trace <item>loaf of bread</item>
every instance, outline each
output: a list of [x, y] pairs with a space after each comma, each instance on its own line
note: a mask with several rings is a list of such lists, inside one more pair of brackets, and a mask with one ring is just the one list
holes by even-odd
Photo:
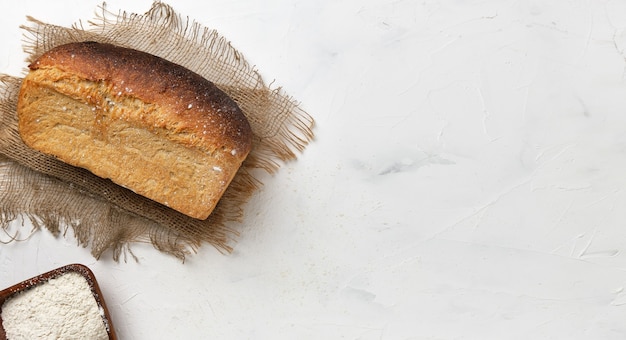
[[17, 106], [20, 136], [29, 147], [56, 157], [66, 163], [87, 169], [96, 175], [108, 179], [137, 193], [194, 218], [205, 219], [209, 216], [251, 149], [252, 135], [249, 123], [237, 104], [211, 82], [184, 67], [144, 52], [103, 43], [83, 42], [67, 44], [51, 49], [29, 65], [30, 70], [24, 79], [19, 95]]

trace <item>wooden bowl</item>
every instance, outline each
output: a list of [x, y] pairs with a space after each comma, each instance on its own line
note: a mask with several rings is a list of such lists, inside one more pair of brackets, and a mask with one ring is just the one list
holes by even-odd
[[115, 340], [117, 339], [110, 316], [100, 289], [94, 274], [88, 267], [80, 264], [70, 264], [42, 274], [26, 280], [0, 291], [0, 340], [6, 340], [6, 332], [2, 325], [2, 308], [5, 302], [16, 294], [27, 290], [44, 283], [51, 279], [58, 277], [69, 272], [77, 272], [85, 278], [98, 305], [103, 310], [105, 327], [110, 340]]

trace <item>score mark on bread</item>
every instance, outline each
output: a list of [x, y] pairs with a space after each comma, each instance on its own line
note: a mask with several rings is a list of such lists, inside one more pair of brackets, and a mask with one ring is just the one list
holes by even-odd
[[24, 79], [18, 98], [17, 109], [20, 136], [28, 146], [41, 152], [52, 155], [69, 164], [89, 170], [93, 173], [194, 218], [207, 219], [252, 148], [252, 132], [247, 119], [235, 102], [211, 82], [184, 67], [144, 52], [103, 43], [81, 42], [58, 46], [45, 53], [29, 66], [30, 71]]

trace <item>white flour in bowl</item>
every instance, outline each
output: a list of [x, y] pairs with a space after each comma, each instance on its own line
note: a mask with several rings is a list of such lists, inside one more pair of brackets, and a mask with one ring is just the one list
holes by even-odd
[[103, 318], [104, 312], [93, 296], [86, 278], [75, 272], [68, 272], [16, 295], [5, 302], [2, 307], [2, 325], [6, 332], [8, 340], [29, 339], [109, 339]]

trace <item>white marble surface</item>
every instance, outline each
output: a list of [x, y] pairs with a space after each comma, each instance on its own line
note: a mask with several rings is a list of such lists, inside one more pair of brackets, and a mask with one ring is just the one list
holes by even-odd
[[[27, 241], [0, 246], [0, 283], [2, 287], [67, 263], [86, 263], [97, 274], [120, 339], [626, 339], [626, 2], [573, 0], [391, 1], [378, 0], [314, 1], [170, 1], [171, 6], [206, 25], [219, 30], [266, 76], [294, 96], [317, 121], [316, 139], [297, 162], [285, 165], [250, 202], [235, 253], [225, 256], [207, 246], [183, 264], [144, 245], [133, 247], [141, 262], [115, 263], [108, 259], [96, 261], [71, 239], [55, 239], [47, 232], [36, 233]], [[73, 0], [64, 2], [21, 0], [2, 8], [0, 72], [18, 75], [23, 66], [19, 26], [27, 15], [62, 25], [92, 17], [98, 1]], [[109, 1], [108, 8], [144, 12], [152, 1]]]

